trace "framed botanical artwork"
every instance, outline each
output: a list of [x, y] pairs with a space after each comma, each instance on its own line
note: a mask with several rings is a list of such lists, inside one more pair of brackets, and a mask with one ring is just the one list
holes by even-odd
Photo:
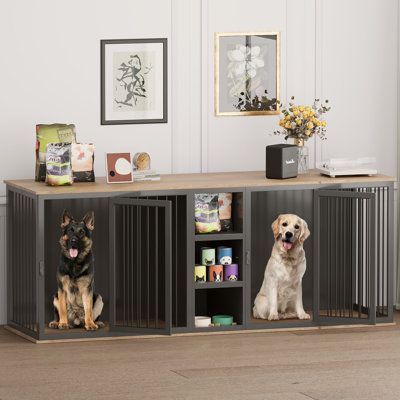
[[146, 39], [101, 40], [101, 125], [158, 123], [166, 123], [168, 110], [167, 103], [168, 98], [167, 91], [167, 38]]
[[244, 33], [215, 33], [215, 112], [216, 116], [227, 115], [272, 115], [279, 114], [280, 63], [280, 32], [246, 32]]

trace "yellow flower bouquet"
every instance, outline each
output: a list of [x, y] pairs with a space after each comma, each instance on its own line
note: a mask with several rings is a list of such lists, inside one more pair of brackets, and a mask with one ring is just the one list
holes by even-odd
[[[307, 140], [315, 135], [319, 136], [322, 140], [326, 140], [327, 122], [323, 119], [323, 115], [329, 111], [328, 100], [322, 105], [319, 99], [315, 99], [313, 106], [296, 105], [290, 101], [288, 106], [282, 105], [281, 109], [282, 117], [279, 122], [279, 126], [283, 129], [273, 131], [275, 135], [284, 135], [286, 141], [289, 137], [302, 142]], [[294, 97], [290, 98], [293, 102]]]

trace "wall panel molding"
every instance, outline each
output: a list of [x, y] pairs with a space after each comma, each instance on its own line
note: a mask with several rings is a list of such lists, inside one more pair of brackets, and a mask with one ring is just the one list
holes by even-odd
[[172, 38], [170, 45], [172, 49], [172, 139], [172, 173], [199, 172], [201, 167], [201, 51], [201, 0], [172, 0], [171, 22]]

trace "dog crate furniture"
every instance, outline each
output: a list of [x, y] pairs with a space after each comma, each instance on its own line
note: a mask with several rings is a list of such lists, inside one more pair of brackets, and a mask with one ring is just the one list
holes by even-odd
[[[260, 172], [163, 175], [161, 181], [108, 185], [102, 177], [94, 183], [81, 183], [71, 186], [53, 187], [31, 180], [6, 181], [8, 198], [7, 227], [8, 327], [34, 341], [183, 333], [281, 328], [316, 327], [323, 325], [371, 324], [392, 322], [393, 286], [393, 178], [386, 176], [328, 178], [312, 170], [309, 174], [285, 180], [269, 180]], [[95, 290], [102, 295], [105, 304], [102, 315], [105, 327], [93, 332], [81, 329], [55, 330], [47, 327], [53, 316], [52, 298], [57, 289], [56, 275], [59, 259], [60, 220], [63, 209], [68, 209], [78, 220], [89, 210], [96, 212], [93, 249], [95, 257]], [[252, 318], [252, 305], [260, 286], [273, 243], [271, 224], [280, 213], [296, 213], [308, 222], [312, 234], [305, 244], [307, 270], [303, 280], [303, 299], [305, 308], [312, 316], [310, 320], [289, 320], [269, 321]], [[196, 193], [215, 193], [232, 192], [232, 231], [209, 234], [196, 234], [194, 226], [194, 201]], [[216, 247], [220, 245], [232, 247], [236, 263], [239, 267], [239, 280], [233, 281], [195, 283], [193, 273], [199, 249], [204, 246]], [[196, 315], [228, 314], [233, 316], [235, 325], [196, 328], [194, 322]]]

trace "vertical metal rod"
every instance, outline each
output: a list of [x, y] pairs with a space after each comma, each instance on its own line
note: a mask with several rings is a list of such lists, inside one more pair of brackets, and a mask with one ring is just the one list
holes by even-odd
[[347, 296], [345, 304], [345, 307], [348, 311], [348, 317], [351, 318], [351, 308], [352, 290], [351, 281], [352, 273], [351, 256], [353, 243], [352, 242], [352, 237], [350, 228], [352, 220], [352, 201], [350, 197], [347, 201], [347, 205], [346, 228], [346, 238], [348, 245], [346, 255], [347, 255], [346, 262], [346, 271], [348, 279], [347, 278], [346, 292]]
[[338, 197], [339, 205], [338, 228], [339, 246], [338, 269], [338, 273], [339, 279], [338, 284], [339, 290], [338, 292], [339, 316], [342, 317], [342, 299], [343, 281], [342, 270], [344, 249], [343, 248], [344, 244], [343, 235], [343, 199]]
[[384, 261], [383, 264], [382, 292], [383, 292], [385, 288], [386, 294], [382, 293], [383, 306], [386, 302], [385, 316], [390, 316], [389, 306], [392, 310], [391, 304], [392, 300], [388, 295], [392, 292], [389, 289], [389, 284], [392, 285], [389, 279], [389, 267], [393, 272], [393, 266], [389, 264], [389, 260], [391, 259], [392, 249], [390, 245], [389, 234], [390, 236], [390, 226], [389, 222], [390, 214], [390, 207], [389, 203], [390, 199], [389, 195], [394, 192], [389, 192], [390, 188], [386, 187], [384, 188], [383, 205], [385, 211], [384, 215], [384, 219], [382, 228], [382, 236], [384, 236], [384, 241], [382, 245], [382, 256]]
[[33, 232], [34, 222], [32, 217], [33, 213], [32, 200], [33, 199], [29, 198], [29, 209], [28, 216], [29, 214], [28, 221], [28, 234], [29, 256], [29, 270], [28, 272], [29, 282], [28, 299], [29, 311], [28, 328], [33, 330], [32, 318], [33, 298], [32, 293], [34, 279], [33, 281], [33, 273], [32, 273], [34, 265], [33, 261], [34, 259], [34, 253], [33, 242], [34, 244]]
[[368, 262], [369, 260], [368, 250], [369, 240], [368, 233], [369, 214], [368, 210], [369, 206], [369, 202], [366, 200], [364, 200], [365, 212], [365, 222], [364, 220], [365, 227], [364, 232], [365, 236], [364, 255], [364, 282], [364, 297], [363, 302], [367, 313], [370, 315], [371, 309], [370, 311], [369, 296], [368, 290], [369, 284], [368, 278], [369, 268]]
[[342, 268], [342, 309], [343, 317], [346, 317], [346, 269], [347, 243], [346, 227], [347, 215], [347, 199], [343, 197], [342, 201], [343, 212], [342, 219], [342, 225], [341, 229], [342, 233], [342, 239], [341, 239], [343, 244], [342, 259], [341, 270]]
[[150, 286], [149, 282], [150, 268], [150, 261], [149, 263], [150, 253], [149, 244], [150, 240], [149, 225], [150, 225], [149, 214], [149, 207], [146, 207], [146, 250], [147, 258], [146, 256], [147, 266], [147, 328], [149, 328], [150, 324]]
[[386, 246], [385, 244], [386, 262], [385, 268], [386, 274], [386, 286], [385, 284], [386, 293], [385, 300], [386, 298], [387, 309], [386, 313], [388, 317], [392, 318], [393, 314], [393, 309], [392, 305], [393, 299], [393, 286], [394, 270], [393, 249], [394, 245], [393, 241], [394, 225], [394, 200], [393, 183], [386, 189], [386, 199], [385, 203], [386, 207], [386, 226], [385, 230], [386, 236]]
[[362, 260], [363, 238], [363, 226], [362, 203], [363, 199], [359, 199], [358, 201], [358, 240], [357, 244], [358, 254], [357, 266], [358, 274], [358, 318], [361, 318], [362, 291]]
[[[17, 275], [15, 282], [16, 288], [16, 301], [15, 303], [17, 307], [16, 308], [16, 322], [21, 325], [20, 314], [20, 305], [21, 291], [20, 287], [21, 277], [21, 253], [19, 250], [17, 253], [17, 263], [16, 267]], [[18, 192], [17, 195], [17, 232], [21, 232], [22, 228], [20, 214], [21, 216], [21, 196]], [[20, 239], [18, 236], [17, 240], [20, 241]]]
[[327, 237], [327, 278], [326, 276], [327, 284], [327, 304], [326, 311], [328, 316], [331, 316], [331, 278], [331, 244], [332, 246], [331, 239], [332, 241], [331, 232], [332, 227], [331, 220], [332, 216], [331, 215], [331, 198], [327, 196], [326, 201], [328, 215], [326, 217], [328, 222]]
[[[28, 312], [29, 306], [28, 308], [29, 301], [27, 297], [28, 293], [29, 277], [28, 269], [29, 269], [27, 250], [28, 252], [28, 239], [27, 235], [28, 231], [24, 226], [22, 237], [23, 237], [23, 244], [22, 248], [23, 256], [23, 264], [22, 262], [23, 274], [22, 273], [23, 282], [23, 326], [26, 327], [28, 326]], [[22, 214], [23, 218], [27, 218], [27, 209], [28, 199], [24, 194], [23, 199], [23, 205]]]
[[175, 270], [175, 278], [173, 284], [175, 287], [175, 326], [178, 326], [178, 309], [179, 305], [178, 292], [178, 264], [179, 266], [178, 257], [179, 257], [178, 252], [178, 200], [177, 196], [174, 197], [175, 201], [175, 219], [173, 228], [174, 230], [173, 234], [174, 236], [174, 251], [175, 255], [172, 260]]
[[159, 222], [158, 211], [158, 207], [155, 207], [155, 327], [158, 328], [158, 271], [159, 267], [158, 252], [158, 228]]
[[142, 266], [141, 253], [141, 235], [142, 231], [141, 222], [141, 207], [139, 206], [137, 207], [138, 219], [138, 234], [136, 240], [137, 245], [138, 249], [138, 267], [137, 288], [137, 304], [138, 316], [137, 314], [138, 322], [138, 327], [142, 327], [141, 320], [141, 305], [142, 307], [141, 300], [141, 270]]
[[[116, 261], [116, 267], [118, 270], [122, 270], [122, 291], [123, 289], [122, 298], [122, 305], [123, 311], [122, 316], [122, 325], [127, 327], [126, 308], [126, 298], [127, 294], [126, 285], [127, 280], [126, 271], [125, 255], [126, 241], [126, 226], [125, 222], [126, 216], [126, 207], [123, 205], [115, 206], [115, 212], [117, 215], [117, 209], [121, 210], [120, 216], [120, 220], [116, 222], [118, 226], [119, 223], [122, 230], [122, 237], [117, 238], [117, 243], [119, 247], [122, 243], [123, 248], [121, 249], [122, 255], [122, 261]], [[121, 278], [116, 280], [116, 294], [121, 282]], [[117, 312], [116, 314], [116, 319], [121, 317]], [[116, 228], [119, 229], [114, 233], [120, 232], [120, 228]], [[120, 277], [120, 273], [117, 273], [117, 277]]]
[[334, 229], [335, 233], [335, 258], [334, 268], [335, 280], [335, 315], [337, 318], [338, 314], [338, 198], [335, 198], [335, 209], [334, 213], [335, 217]]
[[385, 214], [384, 193], [385, 189], [386, 188], [382, 187], [377, 188], [378, 194], [377, 199], [378, 217], [377, 228], [376, 226], [377, 234], [376, 240], [377, 244], [377, 285], [377, 306], [378, 316], [384, 316], [385, 313], [384, 308], [384, 295], [383, 291], [384, 279], [384, 240], [385, 240], [383, 228], [384, 221], [385, 217], [384, 212]]
[[134, 293], [132, 283], [134, 279], [134, 258], [133, 260], [135, 246], [133, 239], [133, 225], [132, 220], [135, 206], [130, 205], [126, 205], [125, 226], [126, 224], [126, 235], [123, 240], [127, 249], [127, 262], [125, 266], [126, 270], [126, 282], [123, 284], [126, 285], [126, 295], [124, 299], [125, 306], [127, 310], [126, 316], [127, 322], [128, 327], [134, 327]]

